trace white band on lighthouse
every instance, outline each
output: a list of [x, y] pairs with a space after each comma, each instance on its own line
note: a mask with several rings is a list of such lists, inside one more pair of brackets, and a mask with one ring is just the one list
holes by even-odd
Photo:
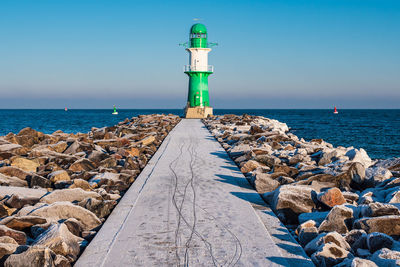
[[191, 71], [202, 71], [206, 72], [211, 70], [210, 69], [208, 65], [208, 53], [212, 50], [209, 48], [187, 48], [186, 50], [190, 53], [189, 62]]

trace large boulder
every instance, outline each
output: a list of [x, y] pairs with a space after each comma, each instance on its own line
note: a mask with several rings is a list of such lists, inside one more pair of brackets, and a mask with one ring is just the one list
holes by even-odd
[[17, 243], [21, 245], [25, 245], [27, 237], [25, 233], [23, 232], [12, 229], [4, 225], [0, 225], [0, 236], [8, 236], [14, 239]]
[[13, 254], [8, 257], [4, 264], [5, 267], [36, 267], [40, 266], [47, 267], [55, 267], [54, 261], [57, 255], [50, 249], [46, 247], [33, 246], [27, 250], [21, 253], [17, 254]]
[[371, 167], [367, 169], [366, 170], [366, 178], [374, 184], [377, 184], [381, 182], [389, 179], [394, 176], [392, 174], [388, 169], [381, 167]]
[[346, 156], [353, 162], [358, 162], [364, 165], [365, 168], [368, 168], [372, 163], [372, 161], [365, 150], [362, 148], [360, 148], [360, 150], [354, 148], [352, 149], [347, 151], [345, 155]]
[[78, 202], [83, 200], [86, 198], [102, 199], [100, 195], [98, 193], [94, 192], [86, 191], [80, 188], [72, 188], [74, 189], [69, 189], [55, 190], [48, 194], [44, 196], [39, 200], [42, 202], [48, 203], [50, 204], [55, 202], [66, 201], [71, 202], [78, 201]]
[[311, 197], [311, 193], [313, 189], [307, 186], [302, 186], [284, 185], [279, 188], [275, 190], [273, 194], [272, 199], [266, 196], [265, 199], [271, 199], [270, 203], [272, 207], [275, 211], [280, 219], [285, 223], [298, 223], [298, 214], [312, 212], [315, 207], [315, 204]]
[[19, 168], [15, 166], [4, 166], [0, 168], [0, 173], [5, 175], [8, 176], [15, 177], [19, 178], [23, 180], [27, 180], [32, 174]]
[[365, 231], [363, 230], [357, 229], [353, 229], [345, 235], [345, 239], [347, 243], [351, 246], [352, 250], [355, 251], [360, 248], [363, 249], [367, 248], [367, 242], [366, 244], [367, 235]]
[[329, 243], [333, 243], [339, 247], [345, 250], [350, 251], [350, 246], [346, 241], [343, 236], [336, 232], [332, 232], [328, 233], [324, 233], [320, 234], [314, 239], [307, 244], [304, 249], [307, 254], [310, 255], [316, 252], [319, 248], [325, 244]]
[[399, 236], [400, 234], [400, 216], [398, 215], [386, 215], [388, 216], [372, 217], [362, 218], [355, 221], [353, 227], [353, 228], [358, 229], [362, 229], [366, 231], [368, 233], [377, 232], [381, 232], [391, 236]]
[[2, 199], [7, 196], [9, 196], [9, 197], [13, 195], [17, 196], [21, 199], [28, 198], [39, 198], [41, 197], [47, 193], [47, 189], [36, 189], [20, 187], [6, 186], [0, 186], [0, 198]]
[[66, 257], [71, 261], [75, 261], [80, 251], [80, 243], [83, 239], [74, 235], [69, 231], [67, 225], [63, 224], [57, 224], [53, 225], [38, 237], [34, 244], [38, 246], [44, 246], [49, 248], [57, 254], [62, 255]]
[[11, 160], [11, 166], [14, 166], [28, 172], [36, 172], [37, 168], [41, 165], [35, 161], [31, 160], [21, 157], [16, 157]]
[[19, 245], [15, 242], [16, 243], [6, 243], [0, 242], [0, 259], [4, 257], [5, 255], [9, 255], [15, 252]]
[[26, 207], [22, 209], [18, 212], [17, 216], [23, 216], [27, 215], [36, 216], [40, 216], [46, 218], [48, 222], [57, 222], [62, 219], [66, 219], [73, 218], [77, 219], [83, 226], [84, 230], [90, 230], [98, 226], [102, 223], [97, 216], [90, 211], [83, 208], [79, 206], [74, 205], [69, 202], [56, 202], [49, 205], [43, 203], [30, 207]]
[[326, 243], [321, 246], [311, 257], [312, 260], [316, 266], [324, 266], [329, 267], [334, 266], [342, 262], [344, 259], [349, 258], [353, 258], [354, 256], [348, 251], [342, 248], [334, 243]]
[[4, 225], [12, 229], [22, 231], [27, 228], [29, 228], [34, 225], [40, 224], [44, 224], [48, 221], [44, 218], [39, 216], [29, 216], [31, 215], [16, 217], [18, 216], [13, 215], [3, 219], [0, 222], [1, 225]]
[[344, 205], [339, 205], [332, 208], [332, 209], [329, 213], [325, 219], [318, 228], [319, 232], [328, 232], [335, 231], [339, 233], [344, 234], [348, 232], [348, 226], [352, 225], [353, 214], [353, 210], [351, 208], [347, 207]]
[[28, 183], [24, 180], [18, 179], [20, 178], [8, 176], [0, 173], [0, 186], [5, 186], [22, 187], [27, 187], [28, 185]]
[[255, 176], [255, 182], [254, 180], [255, 187], [258, 193], [262, 194], [264, 193], [273, 191], [280, 186], [280, 183], [276, 180], [272, 179], [270, 175], [265, 173], [257, 173]]
[[331, 208], [337, 205], [341, 205], [346, 203], [346, 200], [343, 195], [339, 188], [334, 187], [322, 192], [318, 195], [318, 200], [326, 206], [327, 206]]
[[74, 162], [68, 169], [74, 172], [89, 171], [95, 169], [96, 167], [94, 163], [88, 159], [84, 158], [83, 158]]
[[47, 176], [50, 181], [54, 183], [61, 181], [70, 181], [71, 179], [68, 173], [64, 170], [59, 170], [51, 173]]
[[376, 217], [388, 215], [400, 215], [400, 213], [399, 209], [395, 206], [390, 204], [386, 204], [377, 202], [367, 204], [359, 206], [361, 217]]

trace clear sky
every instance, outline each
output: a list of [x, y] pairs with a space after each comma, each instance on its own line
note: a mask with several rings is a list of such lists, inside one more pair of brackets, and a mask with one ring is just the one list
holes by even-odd
[[196, 18], [208, 28], [209, 40], [220, 44], [210, 52], [209, 63], [215, 66], [215, 73], [209, 77], [210, 101], [215, 108], [332, 108], [334, 104], [341, 108], [400, 108], [400, 1], [375, 0], [255, 1], [205, 1], [201, 1], [67, 0], [0, 0], [0, 108], [110, 108], [114, 104], [121, 108], [181, 108], [186, 104], [188, 78], [183, 72], [183, 65], [188, 64], [188, 53], [177, 44], [187, 41], [190, 27]]

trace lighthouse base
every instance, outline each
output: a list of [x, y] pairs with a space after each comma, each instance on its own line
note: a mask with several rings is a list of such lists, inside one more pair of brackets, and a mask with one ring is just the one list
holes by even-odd
[[213, 115], [213, 108], [211, 107], [186, 107], [185, 110], [185, 118], [197, 119], [206, 118], [210, 115]]

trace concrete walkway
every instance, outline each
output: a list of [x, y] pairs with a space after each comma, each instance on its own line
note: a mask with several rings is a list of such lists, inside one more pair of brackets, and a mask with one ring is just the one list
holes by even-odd
[[255, 266], [302, 266], [313, 265], [271, 212], [264, 208], [265, 204], [257, 193], [252, 189], [233, 161], [228, 158], [227, 154], [199, 120], [182, 120], [167, 137], [157, 152], [114, 210], [96, 236], [79, 259], [75, 266]]

